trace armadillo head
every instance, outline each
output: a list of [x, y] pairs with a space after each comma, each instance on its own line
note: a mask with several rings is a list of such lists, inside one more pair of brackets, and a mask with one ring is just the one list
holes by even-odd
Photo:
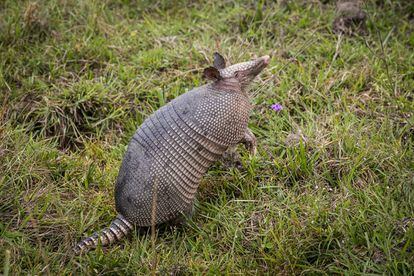
[[212, 80], [220, 81], [224, 84], [237, 81], [242, 89], [248, 86], [255, 77], [268, 65], [270, 58], [268, 55], [249, 61], [240, 63], [234, 64], [230, 66], [226, 67], [224, 58], [218, 53], [214, 53], [214, 67], [206, 68], [203, 75]]

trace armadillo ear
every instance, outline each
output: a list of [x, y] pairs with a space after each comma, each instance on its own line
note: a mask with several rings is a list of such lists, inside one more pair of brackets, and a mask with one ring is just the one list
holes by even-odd
[[214, 61], [213, 63], [215, 68], [220, 69], [224, 69], [226, 65], [225, 62], [225, 61], [222, 55], [221, 55], [217, 52], [215, 52], [214, 55]]
[[217, 68], [213, 67], [209, 67], [204, 70], [203, 75], [205, 78], [216, 81], [221, 79], [220, 73]]

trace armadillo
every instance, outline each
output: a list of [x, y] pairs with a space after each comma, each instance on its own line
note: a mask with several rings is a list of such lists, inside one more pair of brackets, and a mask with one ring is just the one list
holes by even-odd
[[84, 252], [101, 244], [105, 246], [118, 241], [129, 234], [136, 227], [146, 227], [166, 223], [191, 215], [196, 194], [200, 181], [212, 164], [218, 160], [228, 150], [240, 143], [244, 144], [251, 154], [256, 153], [256, 138], [248, 126], [249, 115], [252, 108], [246, 86], [269, 64], [270, 56], [265, 56], [226, 67], [224, 58], [218, 53], [214, 53], [213, 66], [204, 69], [204, 76], [213, 82], [193, 89], [179, 96], [156, 111], [143, 122], [131, 139], [122, 162], [115, 186], [115, 203], [118, 214], [109, 227], [79, 242], [73, 250], [77, 253]]

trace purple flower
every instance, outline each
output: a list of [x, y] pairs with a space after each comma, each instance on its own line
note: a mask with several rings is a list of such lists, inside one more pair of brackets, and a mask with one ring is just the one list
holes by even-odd
[[281, 104], [277, 103], [276, 104], [272, 104], [271, 107], [271, 109], [278, 112], [282, 110], [283, 110], [283, 106]]

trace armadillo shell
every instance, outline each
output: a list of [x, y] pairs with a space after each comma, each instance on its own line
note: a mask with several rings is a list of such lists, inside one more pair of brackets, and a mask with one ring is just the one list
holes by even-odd
[[206, 85], [185, 93], [158, 110], [144, 121], [138, 129], [130, 142], [119, 172], [115, 190], [116, 210], [130, 222], [138, 226], [149, 226], [153, 223], [159, 224], [176, 218], [192, 206], [200, 180], [207, 171], [210, 165], [218, 159], [225, 152], [228, 147], [236, 144], [243, 138], [246, 128], [251, 107], [247, 96], [240, 91], [226, 91], [214, 89], [211, 85]]

